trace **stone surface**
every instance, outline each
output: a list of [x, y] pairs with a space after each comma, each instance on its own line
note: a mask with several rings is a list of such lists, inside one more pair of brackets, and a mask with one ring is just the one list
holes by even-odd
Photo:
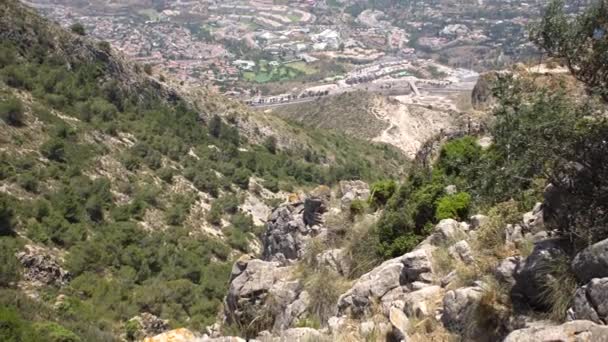
[[514, 257], [509, 257], [501, 261], [496, 267], [494, 271], [494, 276], [495, 274], [496, 279], [502, 283], [512, 286], [516, 283], [515, 277], [515, 273], [517, 269], [522, 261], [522, 257], [516, 256]]
[[249, 324], [253, 319], [263, 316], [271, 322], [275, 330], [283, 330], [289, 328], [306, 310], [309, 304], [309, 297], [298, 280], [294, 280], [292, 274], [292, 267], [281, 266], [279, 262], [271, 262], [255, 259], [251, 260], [240, 260], [234, 265], [227, 295], [225, 299], [225, 320], [229, 323]]
[[340, 200], [341, 204], [342, 210], [348, 210], [351, 204], [354, 200], [358, 200], [367, 201], [370, 195], [370, 189], [368, 184], [359, 180], [354, 181], [340, 181], [339, 185], [342, 196]]
[[457, 193], [458, 191], [456, 186], [454, 185], [449, 185], [444, 188], [444, 192], [448, 195], [453, 195]]
[[345, 257], [343, 249], [331, 249], [321, 253], [317, 257], [317, 261], [319, 265], [327, 267], [330, 269], [343, 276], [348, 276], [350, 269], [349, 264], [346, 257]]
[[132, 321], [136, 321], [140, 327], [137, 336], [142, 337], [149, 337], [158, 335], [163, 333], [169, 330], [170, 328], [169, 322], [167, 320], [163, 320], [156, 316], [150, 313], [144, 312], [139, 315], [134, 317], [129, 320]]
[[608, 277], [608, 238], [592, 245], [586, 248], [575, 256], [572, 262], [572, 268], [578, 280], [582, 283], [586, 283], [595, 278], [601, 278]]
[[408, 317], [419, 317], [417, 318], [427, 317], [433, 313], [429, 310], [441, 301], [444, 291], [440, 286], [432, 285], [409, 293], [404, 296], [404, 305], [403, 310]]
[[434, 245], [446, 245], [459, 240], [466, 236], [465, 232], [461, 229], [458, 222], [452, 219], [444, 219], [439, 222], [436, 226], [432, 235], [432, 240], [431, 240]]
[[443, 324], [448, 330], [462, 334], [466, 332], [476, 309], [482, 296], [483, 292], [482, 288], [478, 286], [474, 286], [448, 291], [443, 298], [443, 314], [441, 318]]
[[263, 259], [269, 261], [276, 261], [295, 260], [301, 258], [305, 250], [306, 244], [310, 238], [320, 233], [318, 226], [305, 225], [304, 217], [306, 210], [306, 203], [308, 203], [309, 215], [316, 218], [321, 214], [315, 210], [320, 210], [321, 207], [312, 208], [320, 203], [313, 199], [307, 199], [304, 203], [298, 202], [284, 204], [273, 211], [268, 220], [267, 229], [262, 238], [263, 248]]
[[322, 198], [318, 197], [310, 197], [305, 199], [304, 204], [303, 221], [305, 225], [310, 226], [321, 224], [323, 222], [322, 215], [324, 213], [327, 211], [327, 201]]
[[258, 336], [257, 340], [261, 342], [302, 342], [319, 341], [323, 341], [324, 335], [316, 329], [303, 327], [304, 328], [293, 328], [284, 330], [279, 333], [278, 332], [278, 336], [274, 336], [264, 335]]
[[68, 271], [65, 270], [61, 267], [58, 259], [39, 247], [31, 245], [26, 245], [25, 250], [16, 254], [16, 256], [24, 269], [23, 278], [28, 281], [36, 283], [38, 285], [51, 285], [62, 286], [67, 284], [71, 277]]
[[548, 309], [542, 295], [544, 286], [552, 277], [549, 271], [555, 262], [566, 255], [563, 248], [564, 242], [557, 239], [550, 239], [536, 243], [532, 252], [524, 261], [519, 264], [514, 274], [515, 284], [512, 288], [511, 295], [513, 302], [528, 306], [528, 305], [540, 310], [544, 310]]
[[486, 224], [489, 222], [489, 217], [484, 215], [475, 215], [470, 217], [470, 221], [471, 229], [477, 229]]
[[584, 320], [589, 320], [599, 324], [608, 324], [608, 278], [596, 279], [591, 280], [590, 282], [576, 291], [572, 309], [573, 319]]
[[[148, 337], [143, 340], [145, 342], [194, 342], [198, 340], [203, 341], [202, 339], [197, 338], [197, 336], [191, 331], [187, 329], [183, 328], [179, 328], [174, 330], [168, 331], [152, 337]], [[203, 340], [208, 341], [210, 340]]]
[[400, 340], [407, 340], [408, 336], [407, 332], [409, 328], [410, 323], [408, 318], [403, 311], [402, 311], [394, 307], [390, 311], [389, 316], [389, 320], [392, 325], [395, 337]]
[[537, 203], [534, 208], [533, 211], [523, 214], [523, 226], [527, 232], [534, 234], [545, 230], [544, 219], [542, 207], [541, 203]]
[[604, 342], [608, 341], [608, 327], [604, 326], [600, 326], [590, 321], [579, 321], [566, 322], [561, 325], [540, 325], [524, 329], [517, 330], [512, 332], [505, 338], [504, 342]]
[[461, 260], [464, 264], [470, 264], [474, 262], [474, 258], [473, 257], [471, 248], [465, 240], [461, 240], [453, 245], [448, 249], [450, 255], [455, 259]]
[[[394, 259], [388, 260], [376, 268], [360, 277], [347, 292], [340, 296], [338, 303], [338, 307], [339, 313], [344, 314], [348, 313], [355, 316], [359, 316], [368, 312], [370, 304], [374, 302], [398, 301], [404, 298], [402, 294], [410, 291], [413, 283], [429, 283], [433, 280], [431, 256], [431, 250], [427, 248], [421, 248]], [[395, 305], [390, 304], [384, 306], [386, 310]], [[386, 301], [382, 298], [388, 296]]]

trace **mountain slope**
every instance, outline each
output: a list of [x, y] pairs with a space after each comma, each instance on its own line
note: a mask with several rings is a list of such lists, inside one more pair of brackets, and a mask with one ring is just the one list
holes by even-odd
[[63, 336], [62, 341], [106, 341], [139, 338], [142, 317], [157, 316], [171, 326], [186, 326], [199, 330], [214, 322], [227, 286], [232, 259], [243, 253], [257, 253], [256, 224], [263, 223], [271, 208], [295, 191], [301, 191], [320, 183], [330, 185], [341, 179], [360, 178], [371, 180], [403, 173], [408, 164], [404, 156], [388, 146], [371, 144], [335, 133], [294, 126], [276, 118], [265, 118], [210, 92], [192, 98], [145, 74], [140, 66], [129, 62], [108, 45], [65, 31], [13, 0], [0, 3], [0, 258], [2, 270], [0, 280], [0, 318], [8, 323], [15, 340], [48, 340], [53, 336]]

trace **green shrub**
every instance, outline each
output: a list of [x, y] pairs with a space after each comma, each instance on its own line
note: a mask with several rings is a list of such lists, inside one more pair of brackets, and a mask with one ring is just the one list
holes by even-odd
[[34, 330], [41, 340], [52, 342], [80, 342], [81, 340], [78, 336], [71, 331], [60, 325], [56, 323], [50, 322], [46, 322], [44, 323], [35, 323], [33, 326]]
[[70, 30], [74, 33], [81, 36], [85, 36], [86, 34], [84, 25], [83, 25], [80, 23], [75, 23], [70, 26]]
[[437, 220], [447, 219], [450, 218], [462, 221], [468, 219], [469, 214], [469, 210], [471, 202], [471, 197], [468, 193], [464, 192], [460, 192], [452, 195], [447, 195], [439, 199], [435, 215]]
[[19, 280], [21, 266], [20, 266], [19, 262], [15, 256], [17, 249], [17, 243], [15, 239], [8, 237], [0, 237], [0, 287], [7, 287], [12, 284]]
[[10, 98], [1, 100], [0, 105], [0, 118], [7, 124], [13, 126], [19, 126], [23, 125], [24, 121], [24, 110], [23, 106], [21, 102], [18, 98], [14, 97], [8, 97]]
[[448, 142], [442, 146], [439, 159], [438, 166], [444, 170], [447, 175], [457, 175], [465, 174], [469, 168], [475, 167], [478, 163], [482, 153], [482, 149], [477, 143], [475, 138], [470, 136], [465, 136], [465, 137], [453, 140]]
[[240, 168], [235, 171], [235, 172], [232, 179], [233, 183], [240, 187], [242, 189], [248, 189], [250, 176], [251, 176], [251, 172], [248, 170], [244, 168]]
[[14, 215], [15, 215], [13, 207], [12, 201], [9, 200], [9, 196], [3, 193], [0, 193], [0, 236], [11, 235], [14, 233], [13, 227], [14, 223]]
[[351, 216], [357, 216], [362, 214], [366, 212], [367, 207], [366, 202], [362, 200], [356, 199], [351, 202], [349, 209]]
[[378, 208], [383, 206], [387, 204], [388, 200], [392, 197], [395, 192], [397, 188], [397, 184], [392, 180], [384, 180], [373, 183], [371, 187], [371, 193], [370, 202], [374, 207]]

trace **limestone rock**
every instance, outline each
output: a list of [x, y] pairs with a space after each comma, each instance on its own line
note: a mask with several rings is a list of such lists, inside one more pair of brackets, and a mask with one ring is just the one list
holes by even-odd
[[[143, 340], [145, 342], [193, 342], [199, 340], [195, 334], [191, 331], [184, 328], [180, 328], [169, 331], [160, 334], [152, 337], [148, 337]], [[209, 341], [208, 339], [204, 341]]]
[[541, 203], [537, 203], [534, 208], [533, 211], [525, 213], [523, 216], [523, 225], [527, 232], [534, 234], [545, 230], [544, 219], [542, 207]]
[[516, 283], [515, 277], [515, 273], [517, 269], [522, 261], [521, 257], [516, 256], [514, 257], [509, 257], [501, 261], [496, 267], [494, 271], [494, 274], [497, 280], [505, 284], [512, 286]]
[[407, 340], [408, 336], [407, 332], [408, 332], [410, 322], [404, 312], [394, 307], [390, 311], [389, 315], [389, 319], [392, 325], [394, 333], [399, 340]]
[[481, 299], [483, 293], [482, 288], [478, 286], [474, 286], [448, 291], [443, 298], [443, 309], [442, 322], [445, 327], [452, 332], [465, 333], [468, 328], [469, 322], [471, 322], [475, 311]]
[[317, 261], [319, 265], [327, 267], [330, 269], [343, 276], [347, 276], [350, 271], [349, 263], [345, 257], [343, 249], [332, 249], [323, 252], [317, 256]]
[[136, 336], [144, 337], [148, 337], [158, 335], [163, 333], [171, 329], [167, 320], [163, 320], [156, 316], [150, 313], [144, 312], [139, 315], [132, 318], [128, 321], [136, 321], [139, 326], [139, 330]]
[[444, 219], [439, 222], [436, 226], [434, 232], [432, 236], [432, 242], [434, 245], [449, 244], [450, 242], [457, 241], [461, 239], [465, 236], [465, 232], [460, 228], [459, 224], [456, 220], [450, 219]]
[[456, 186], [454, 185], [449, 185], [444, 188], [444, 192], [448, 195], [453, 195], [457, 193], [458, 191]]
[[[262, 238], [263, 246], [263, 259], [269, 261], [281, 261], [298, 259], [303, 255], [308, 239], [320, 233], [316, 227], [307, 226], [304, 220], [305, 204], [301, 202], [296, 202], [283, 205], [276, 209], [270, 216], [268, 220], [266, 232]], [[311, 201], [307, 200], [310, 205]], [[316, 217], [314, 212], [312, 215]]]
[[608, 324], [608, 278], [604, 278], [598, 279], [596, 278], [581, 288], [577, 289], [574, 300], [572, 311], [574, 319], [583, 320], [589, 320], [599, 324]]
[[316, 329], [308, 328], [293, 328], [282, 331], [280, 333], [278, 336], [274, 336], [267, 334], [262, 335], [258, 336], [257, 340], [261, 342], [298, 342], [319, 341], [323, 341], [324, 335]]
[[[359, 278], [347, 292], [340, 296], [338, 303], [338, 309], [341, 314], [349, 313], [355, 316], [359, 316], [366, 313], [370, 305], [373, 301], [388, 302], [390, 303], [404, 299], [403, 294], [410, 291], [413, 283], [430, 283], [433, 279], [432, 272], [431, 251], [425, 248], [415, 250], [400, 257], [389, 260]], [[385, 309], [389, 309], [394, 304], [389, 304]], [[388, 300], [383, 300], [386, 295]]]
[[486, 224], [489, 222], [489, 217], [484, 215], [475, 215], [470, 217], [471, 229], [477, 229]]
[[608, 239], [596, 243], [586, 248], [575, 256], [571, 266], [578, 280], [582, 283], [586, 283], [595, 278], [601, 278], [608, 277]]
[[281, 266], [279, 262], [271, 262], [254, 259], [252, 260], [240, 260], [234, 265], [228, 292], [225, 301], [225, 319], [229, 323], [249, 324], [253, 319], [264, 317], [273, 328], [279, 330], [287, 329], [305, 312], [309, 302], [308, 294], [304, 291], [300, 282], [292, 279], [292, 267]]
[[565, 324], [552, 326], [542, 325], [514, 331], [505, 338], [504, 342], [528, 342], [532, 341], [537, 342], [603, 342], [608, 341], [608, 327], [598, 325], [590, 321], [579, 321], [566, 322]]
[[322, 215], [324, 213], [327, 211], [327, 201], [322, 198], [318, 197], [310, 197], [305, 199], [304, 204], [303, 221], [305, 225], [310, 226], [321, 224], [323, 222]]
[[64, 270], [61, 266], [57, 258], [48, 253], [41, 248], [31, 245], [25, 246], [25, 250], [16, 254], [17, 258], [24, 268], [24, 273], [23, 278], [28, 281], [34, 282], [41, 285], [50, 285], [63, 286], [70, 280], [71, 276], [68, 271]]
[[349, 210], [351, 203], [355, 200], [360, 200], [367, 201], [371, 193], [370, 189], [368, 184], [359, 180], [354, 181], [340, 181], [339, 185], [340, 187], [340, 192], [342, 195], [341, 200], [341, 204], [342, 210]]
[[471, 247], [469, 245], [465, 240], [461, 240], [453, 245], [448, 249], [449, 253], [454, 259], [460, 259], [463, 263], [467, 264], [471, 264], [474, 260], [472, 253]]
[[427, 317], [433, 313], [429, 310], [435, 305], [436, 302], [441, 301], [444, 291], [440, 286], [432, 285], [406, 294], [404, 302], [404, 311], [407, 316], [412, 317]]

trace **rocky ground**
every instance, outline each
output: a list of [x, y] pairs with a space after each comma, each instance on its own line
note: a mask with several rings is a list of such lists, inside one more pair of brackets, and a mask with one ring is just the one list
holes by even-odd
[[[202, 337], [185, 330], [170, 331], [147, 339], [149, 341], [243, 341], [243, 338], [222, 336], [222, 327], [239, 326], [252, 341], [466, 341], [608, 341], [608, 239], [593, 245], [578, 254], [572, 262], [578, 284], [574, 300], [568, 309], [566, 321], [551, 318], [546, 312], [545, 286], [552, 281], [562, 281], [556, 273], [545, 272], [547, 268], [556, 264], [565, 253], [563, 241], [552, 232], [545, 229], [545, 204], [539, 203], [529, 212], [507, 224], [497, 221], [494, 216], [474, 215], [466, 223], [449, 219], [440, 221], [430, 236], [409, 253], [383, 262], [358, 278], [349, 279], [349, 268], [354, 262], [349, 258], [347, 247], [318, 250], [315, 241], [332, 239], [331, 216], [345, 210], [353, 199], [367, 199], [370, 189], [362, 182], [341, 182], [341, 189], [333, 193], [328, 188], [319, 188], [302, 200], [284, 204], [275, 209], [268, 219], [261, 257], [245, 256], [234, 264], [223, 318]], [[318, 302], [302, 269], [312, 252], [317, 262], [313, 265], [338, 276], [326, 280], [324, 288], [336, 287], [332, 279], [342, 279], [345, 286], [335, 302], [327, 303], [329, 308], [323, 321], [311, 324], [310, 316]]]

